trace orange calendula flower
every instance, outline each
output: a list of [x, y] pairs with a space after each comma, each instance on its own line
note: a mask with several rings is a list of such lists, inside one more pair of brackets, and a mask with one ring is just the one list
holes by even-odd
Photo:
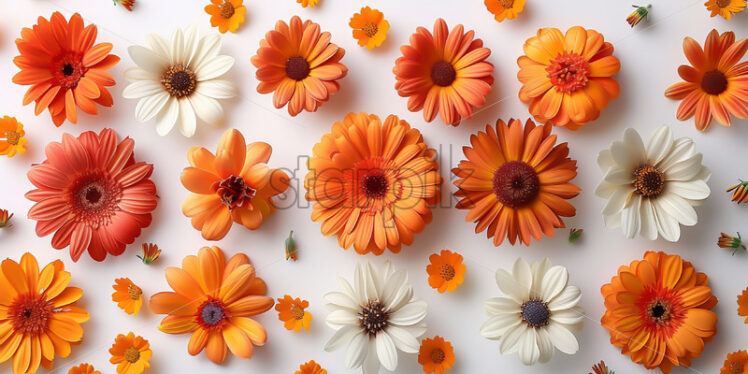
[[232, 222], [236, 222], [251, 230], [257, 229], [276, 209], [271, 197], [284, 192], [288, 188], [290, 181], [289, 176], [282, 170], [269, 168], [267, 164], [272, 152], [271, 146], [263, 141], [247, 144], [239, 130], [231, 129], [224, 133], [219, 143], [216, 155], [199, 146], [193, 147], [187, 154], [191, 166], [184, 169], [181, 176], [182, 184], [192, 193], [183, 201], [182, 210], [185, 216], [190, 217], [194, 228], [201, 231], [204, 239], [211, 240], [218, 240], [224, 237], [232, 226]]
[[308, 6], [313, 8], [314, 7], [322, 0], [296, 0], [297, 2], [298, 3], [302, 5], [302, 7], [306, 8]]
[[243, 4], [243, 0], [210, 0], [212, 4], [206, 6], [205, 11], [211, 16], [210, 20], [212, 27], [218, 27], [220, 33], [225, 33], [228, 31], [235, 33], [239, 27], [245, 20], [246, 8]]
[[518, 58], [517, 62], [520, 68], [517, 77], [523, 85], [519, 92], [520, 100], [529, 104], [529, 110], [537, 122], [549, 122], [557, 126], [564, 126], [572, 130], [577, 130], [587, 123], [597, 119], [601, 111], [606, 108], [611, 100], [618, 97], [620, 88], [617, 82], [612, 78], [620, 69], [620, 62], [613, 54], [614, 48], [612, 44], [604, 41], [604, 36], [596, 31], [574, 26], [567, 31], [565, 35], [555, 28], [543, 28], [538, 30], [537, 35], [527, 40], [523, 46], [525, 55]]
[[148, 243], [143, 243], [142, 246], [143, 255], [136, 255], [144, 264], [149, 265], [154, 262], [160, 257], [161, 251], [156, 244]]
[[113, 0], [115, 6], [118, 4], [122, 5], [126, 10], [131, 11], [133, 10], [133, 7], [135, 3], [135, 0]]
[[483, 47], [483, 40], [474, 38], [474, 31], [465, 32], [462, 25], [458, 25], [450, 31], [445, 21], [440, 18], [434, 24], [433, 33], [421, 26], [410, 38], [410, 45], [401, 46], [403, 56], [397, 59], [393, 71], [397, 80], [395, 87], [401, 97], [408, 97], [408, 109], [413, 112], [423, 110], [424, 121], [431, 122], [439, 115], [443, 123], [455, 126], [459, 125], [461, 120], [471, 118], [475, 108], [485, 105], [485, 98], [490, 92], [494, 80], [491, 75], [495, 67], [486, 60], [491, 53], [490, 49]]
[[161, 331], [170, 334], [192, 334], [188, 346], [188, 352], [194, 356], [205, 350], [206, 356], [217, 365], [223, 362], [229, 350], [236, 356], [245, 359], [251, 358], [253, 353], [253, 345], [262, 346], [266, 340], [266, 331], [262, 325], [250, 317], [263, 313], [273, 307], [274, 302], [272, 298], [265, 296], [267, 289], [265, 282], [260, 278], [255, 276], [255, 270], [247, 256], [241, 253], [233, 256], [227, 261], [223, 251], [217, 247], [204, 247], [199, 251], [197, 256], [191, 255], [184, 258], [181, 268], [171, 267], [166, 269], [166, 277], [169, 284], [175, 292], [161, 292], [150, 297], [149, 308], [154, 314], [167, 314], [159, 327]]
[[452, 252], [448, 250], [443, 250], [438, 254], [432, 254], [429, 258], [430, 263], [426, 268], [429, 275], [428, 282], [431, 287], [438, 290], [438, 292], [443, 293], [447, 291], [451, 293], [455, 290], [463, 283], [466, 270], [466, 266], [462, 263], [463, 258], [460, 254]]
[[0, 209], [0, 228], [10, 227], [11, 226], [10, 221], [12, 218], [14, 214], [5, 209]]
[[327, 370], [323, 369], [320, 365], [313, 360], [312, 360], [300, 365], [299, 369], [293, 374], [327, 374]]
[[119, 334], [116, 338], [115, 342], [109, 350], [111, 355], [110, 362], [118, 366], [116, 369], [118, 374], [139, 374], [150, 368], [149, 360], [152, 356], [148, 340], [143, 339], [141, 336], [136, 336], [131, 331], [126, 335]]
[[745, 0], [707, 0], [704, 4], [711, 13], [711, 17], [716, 17], [714, 16], [719, 15], [725, 19], [730, 20], [733, 15], [742, 12], [746, 9], [747, 1]]
[[684, 80], [670, 86], [664, 93], [667, 98], [681, 101], [676, 114], [678, 119], [683, 121], [695, 116], [695, 125], [698, 130], [703, 131], [709, 128], [713, 118], [722, 125], [730, 126], [732, 122], [731, 115], [744, 119], [748, 118], [748, 85], [748, 61], [739, 63], [748, 48], [748, 39], [735, 40], [735, 35], [732, 31], [720, 34], [713, 29], [707, 36], [704, 49], [693, 38], [685, 37], [683, 44], [684, 53], [690, 64], [678, 66], [678, 74]]
[[3, 116], [0, 120], [0, 155], [6, 155], [10, 158], [17, 154], [22, 154], [26, 152], [25, 144], [27, 144], [27, 140], [25, 137], [25, 132], [22, 124], [16, 120], [16, 118], [7, 116]]
[[604, 327], [610, 331], [612, 345], [622, 348], [622, 354], [631, 356], [631, 360], [649, 369], [659, 368], [663, 373], [670, 373], [674, 366], [690, 367], [691, 360], [700, 356], [706, 342], [710, 342], [716, 333], [717, 315], [711, 310], [717, 305], [717, 298], [713, 296], [706, 275], [695, 270], [691, 263], [683, 260], [680, 256], [650, 251], [645, 254], [644, 259], [619, 268], [617, 275], [601, 289], [605, 302], [606, 311], [601, 321]]
[[113, 102], [112, 97], [106, 87], [115, 85], [115, 81], [107, 71], [119, 62], [119, 57], [108, 53], [113, 49], [112, 43], [102, 43], [94, 45], [98, 28], [94, 25], [84, 26], [82, 17], [76, 13], [67, 21], [61, 13], [55, 11], [49, 20], [39, 16], [38, 23], [31, 28], [23, 28], [22, 37], [15, 41], [20, 55], [14, 58], [14, 63], [22, 70], [13, 77], [13, 82], [20, 85], [31, 85], [23, 99], [23, 105], [36, 101], [35, 114], [39, 115], [44, 109], [48, 109], [55, 125], [60, 126], [66, 119], [72, 123], [77, 123], [77, 107], [89, 114], [98, 114], [97, 104], [106, 107], [112, 106]]
[[728, 354], [723, 366], [720, 371], [720, 374], [748, 374], [748, 354], [745, 350], [741, 350]]
[[748, 323], [748, 288], [746, 288], [740, 296], [739, 294], [737, 299], [738, 307], [738, 315], [742, 317], [746, 317], [745, 322], [747, 325]]
[[288, 105], [288, 113], [294, 117], [303, 110], [314, 112], [333, 94], [339, 92], [340, 86], [337, 80], [346, 76], [348, 69], [340, 61], [345, 54], [345, 50], [330, 42], [331, 34], [327, 32], [320, 32], [320, 25], [309, 20], [302, 21], [297, 15], [290, 19], [290, 25], [281, 20], [276, 23], [274, 30], [269, 31], [261, 41], [256, 55], [252, 57], [251, 62], [257, 68], [256, 77], [260, 82], [257, 87], [257, 91], [262, 94], [274, 92], [273, 103], [276, 109]]
[[552, 238], [555, 228], [565, 227], [560, 217], [570, 217], [575, 215], [575, 208], [565, 200], [577, 196], [581, 189], [570, 182], [577, 174], [576, 161], [569, 158], [567, 142], [556, 145], [556, 135], [551, 135], [551, 125], [537, 126], [529, 119], [524, 126], [519, 120], [510, 119], [508, 125], [502, 120], [497, 121], [495, 128], [488, 124], [485, 131], [471, 136], [471, 147], [463, 148], [467, 159], [459, 162], [458, 167], [452, 170], [459, 179], [454, 182], [459, 189], [455, 194], [460, 199], [456, 208], [469, 210], [465, 220], [477, 223], [476, 233], [487, 230], [487, 238], [493, 237], [493, 243], [498, 247], [506, 238], [514, 245], [518, 237], [522, 243], [529, 245], [531, 239], [540, 240], [544, 234]]
[[442, 337], [436, 336], [432, 339], [423, 339], [419, 350], [418, 361], [422, 366], [425, 373], [443, 374], [444, 372], [449, 371], [455, 362], [455, 356], [451, 342], [445, 341]]
[[[609, 369], [606, 365], [604, 361], [602, 361], [599, 363], [594, 365], [592, 369], [594, 373], [595, 374], [614, 374], [614, 372]], [[589, 374], [593, 374], [593, 373], [589, 373]]]
[[507, 19], [514, 19], [523, 11], [525, 4], [525, 0], [484, 0], [484, 3], [490, 13], [491, 12], [494, 16], [494, 17], [499, 23]]
[[95, 370], [94, 366], [91, 365], [87, 363], [83, 363], [75, 367], [72, 367], [68, 372], [68, 374], [101, 374], [101, 372], [97, 370]]
[[342, 122], [337, 122], [333, 125], [331, 133], [325, 134], [313, 150], [313, 156], [308, 162], [309, 173], [305, 177], [306, 199], [314, 202], [312, 220], [322, 222], [321, 230], [324, 235], [337, 235], [340, 247], [347, 249], [352, 245], [357, 253], [364, 254], [371, 252], [380, 256], [387, 248], [397, 254], [401, 249], [402, 244], [409, 245], [413, 242], [414, 234], [423, 231], [425, 224], [430, 223], [432, 219], [431, 207], [439, 201], [439, 191], [442, 181], [433, 149], [427, 147], [420, 132], [393, 114], [382, 123], [377, 116], [361, 112], [357, 114], [349, 113]]
[[359, 45], [368, 49], [372, 49], [381, 45], [385, 40], [390, 27], [389, 22], [384, 19], [383, 13], [376, 9], [372, 9], [367, 6], [360, 9], [360, 13], [355, 13], [350, 20], [349, 25], [353, 30], [353, 37], [358, 40]]
[[732, 196], [732, 201], [736, 202], [739, 204], [748, 202], [748, 181], [744, 181], [740, 180], [740, 183], [729, 188], [725, 191], [728, 192], [735, 191]]
[[40, 366], [51, 371], [55, 355], [65, 358], [70, 355], [71, 347], [80, 343], [83, 336], [83, 330], [80, 324], [88, 321], [90, 317], [88, 312], [77, 306], [77, 302], [83, 295], [83, 289], [68, 286], [72, 275], [64, 269], [64, 264], [58, 260], [47, 265], [40, 271], [37, 261], [31, 253], [24, 253], [19, 263], [9, 259], [3, 260], [0, 269], [0, 309], [0, 326], [2, 344], [0, 344], [0, 363], [12, 359], [12, 370], [14, 374], [35, 374]]
[[299, 332], [302, 328], [306, 330], [310, 330], [310, 323], [313, 318], [312, 314], [306, 311], [309, 306], [308, 301], [299, 299], [300, 298], [293, 299], [290, 295], [285, 295], [283, 298], [279, 298], [274, 310], [279, 312], [278, 316], [279, 320], [283, 321], [284, 325], [287, 330], [292, 330]]
[[123, 310], [128, 314], [133, 315], [137, 315], [143, 303], [142, 289], [136, 285], [128, 278], [120, 278], [115, 280], [115, 285], [112, 286], [115, 291], [112, 295], [112, 300], [118, 303], [118, 307]]

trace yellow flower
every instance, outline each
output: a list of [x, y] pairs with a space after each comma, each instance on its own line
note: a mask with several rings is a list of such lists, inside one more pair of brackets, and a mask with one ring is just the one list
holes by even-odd
[[363, 47], [364, 46], [368, 49], [372, 49], [381, 45], [386, 38], [390, 26], [388, 21], [384, 19], [383, 14], [379, 10], [368, 7], [362, 7], [360, 13], [355, 13], [351, 18], [349, 24], [353, 31], [353, 37], [358, 40], [358, 44]]
[[212, 4], [205, 6], [205, 12], [212, 16], [210, 20], [213, 27], [218, 27], [220, 33], [225, 33], [228, 31], [235, 33], [239, 27], [245, 20], [246, 8], [243, 4], [243, 0], [211, 0]]
[[525, 0], [484, 0], [484, 4], [498, 22], [502, 22], [506, 19], [514, 19], [522, 12], [525, 4]]
[[136, 336], [130, 331], [127, 336], [120, 334], [116, 337], [115, 342], [109, 350], [111, 355], [110, 362], [117, 365], [117, 373], [122, 374], [139, 374], [150, 368], [149, 361], [153, 353], [149, 348], [149, 342], [140, 336]]
[[25, 146], [28, 140], [24, 138], [25, 132], [21, 123], [17, 121], [14, 117], [5, 116], [0, 119], [0, 155], [7, 155], [8, 157], [12, 157], [16, 154], [22, 154], [26, 152]]
[[136, 285], [128, 278], [120, 278], [115, 280], [115, 285], [112, 286], [115, 291], [112, 295], [112, 300], [118, 303], [118, 307], [125, 311], [128, 314], [133, 315], [137, 315], [143, 303], [142, 289]]
[[314, 7], [318, 4], [320, 0], [297, 0], [297, 4], [298, 3], [302, 4], [302, 7], [306, 8], [307, 6]]
[[284, 321], [284, 325], [287, 330], [293, 330], [298, 332], [303, 328], [309, 331], [310, 327], [310, 322], [313, 318], [312, 314], [306, 311], [309, 306], [308, 301], [299, 299], [300, 298], [293, 299], [290, 295], [285, 295], [283, 299], [279, 298], [275, 310], [279, 312], [278, 319]]
[[718, 15], [722, 16], [725, 20], [730, 20], [733, 14], [739, 13], [745, 10], [747, 4], [747, 0], [708, 0], [704, 4], [711, 13], [711, 17]]

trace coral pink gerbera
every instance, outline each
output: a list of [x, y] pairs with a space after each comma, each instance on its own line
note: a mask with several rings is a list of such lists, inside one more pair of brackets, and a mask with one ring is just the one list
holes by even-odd
[[127, 244], [131, 244], [140, 233], [141, 229], [150, 225], [152, 212], [157, 206], [156, 185], [149, 179], [154, 167], [144, 162], [135, 162], [133, 155], [134, 140], [127, 138], [118, 143], [116, 133], [111, 129], [104, 129], [99, 133], [85, 132], [77, 138], [67, 133], [63, 134], [62, 141], [49, 143], [45, 149], [47, 160], [40, 164], [34, 165], [27, 174], [30, 181], [37, 189], [28, 192], [25, 197], [37, 203], [29, 210], [29, 218], [37, 221], [36, 232], [40, 237], [54, 233], [51, 245], [58, 250], [69, 246], [71, 259], [76, 262], [87, 249], [93, 260], [103, 261], [108, 253], [116, 256], [123, 253]]

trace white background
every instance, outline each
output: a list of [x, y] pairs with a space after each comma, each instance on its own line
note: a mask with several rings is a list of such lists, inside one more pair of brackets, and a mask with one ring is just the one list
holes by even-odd
[[[169, 36], [174, 28], [197, 22], [202, 33], [215, 32], [203, 8], [208, 0], [138, 0], [133, 14], [112, 6], [111, 0], [0, 0], [3, 18], [0, 28], [0, 113], [15, 116], [26, 125], [29, 151], [12, 159], [0, 158], [0, 206], [16, 213], [13, 229], [0, 231], [0, 256], [18, 260], [25, 250], [34, 253], [42, 264], [61, 258], [73, 275], [71, 284], [85, 289], [82, 304], [93, 316], [84, 326], [84, 340], [67, 359], [56, 358], [54, 372], [65, 373], [74, 364], [90, 362], [104, 373], [115, 373], [107, 351], [117, 334], [133, 331], [149, 340], [154, 353], [151, 373], [293, 373], [301, 363], [314, 359], [334, 374], [345, 373], [342, 351], [327, 353], [322, 348], [333, 332], [325, 323], [324, 293], [337, 289], [336, 272], [350, 280], [356, 261], [392, 259], [396, 267], [407, 268], [416, 296], [429, 302], [427, 337], [443, 336], [454, 344], [457, 359], [452, 373], [585, 373], [602, 358], [618, 373], [645, 372], [609, 344], [609, 333], [598, 324], [604, 309], [599, 287], [610, 280], [619, 266], [641, 258], [645, 250], [663, 250], [681, 255], [710, 276], [714, 294], [718, 297], [719, 333], [690, 370], [676, 368], [675, 373], [717, 373], [727, 353], [748, 347], [748, 328], [736, 314], [736, 297], [748, 284], [748, 256], [715, 247], [720, 231], [748, 233], [748, 206], [736, 206], [723, 191], [740, 177], [748, 179], [748, 125], [737, 119], [731, 129], [715, 124], [703, 135], [689, 122], [679, 123], [674, 116], [678, 104], [663, 97], [666, 86], [679, 80], [675, 69], [685, 61], [681, 40], [689, 34], [702, 44], [709, 30], [735, 31], [738, 38], [748, 37], [747, 12], [730, 21], [710, 17], [701, 0], [655, 0], [650, 19], [633, 30], [624, 21], [632, 9], [628, 1], [530, 0], [519, 19], [497, 23], [479, 0], [381, 0], [367, 3], [359, 0], [324, 0], [315, 8], [303, 8], [293, 0], [247, 0], [247, 20], [236, 34], [223, 35], [223, 53], [237, 58], [229, 77], [238, 83], [241, 97], [225, 102], [226, 123], [219, 128], [200, 126], [194, 139], [183, 138], [176, 129], [165, 138], [157, 137], [152, 123], [140, 124], [133, 119], [136, 101], [123, 99], [124, 70], [134, 65], [125, 51], [130, 44], [143, 44], [147, 31]], [[339, 248], [335, 237], [322, 237], [319, 224], [310, 220], [311, 209], [304, 203], [278, 212], [253, 233], [237, 225], [218, 243], [207, 243], [181, 213], [180, 204], [187, 194], [179, 180], [189, 147], [200, 144], [213, 151], [225, 128], [238, 127], [249, 141], [266, 141], [275, 148], [269, 165], [296, 170], [298, 156], [307, 154], [334, 122], [353, 110], [381, 115], [397, 114], [422, 131], [430, 147], [441, 148], [445, 206], [435, 210], [433, 223], [398, 255], [363, 256]], [[598, 30], [613, 44], [622, 67], [617, 77], [622, 92], [597, 121], [576, 132], [554, 128], [561, 140], [570, 142], [571, 156], [579, 161], [579, 176], [573, 181], [584, 190], [573, 202], [578, 215], [565, 221], [568, 227], [584, 227], [583, 238], [575, 245], [567, 244], [567, 229], [530, 246], [493, 246], [484, 234], [475, 235], [474, 224], [464, 222], [465, 212], [448, 207], [452, 190], [449, 169], [463, 157], [461, 147], [468, 143], [469, 135], [499, 118], [528, 117], [527, 107], [519, 101], [516, 58], [522, 54], [522, 43], [540, 27], [553, 26], [564, 31], [575, 24]], [[60, 140], [63, 132], [98, 131], [106, 126], [136, 140], [136, 158], [155, 164], [154, 178], [161, 198], [152, 223], [125, 253], [99, 264], [84, 256], [78, 263], [70, 262], [68, 252], [51, 249], [50, 237], [36, 238], [33, 221], [24, 218], [32, 204], [22, 196], [32, 188], [25, 175], [31, 164], [44, 160], [43, 145]], [[187, 352], [188, 335], [167, 335], [156, 330], [161, 318], [144, 309], [136, 318], [123, 313], [110, 298], [114, 277], [129, 277], [144, 289], [146, 296], [168, 290], [163, 269], [180, 264], [183, 257], [209, 244], [218, 244], [228, 254], [247, 252], [275, 298], [288, 294], [309, 300], [314, 318], [311, 331], [288, 332], [272, 310], [257, 318], [268, 329], [268, 342], [248, 361], [229, 357], [221, 367], [213, 364], [203, 355], [192, 357]], [[683, 229], [680, 242], [626, 240], [620, 232], [604, 228], [600, 212], [605, 202], [592, 193], [602, 175], [595, 162], [598, 152], [632, 126], [645, 135], [661, 123], [671, 124], [676, 135], [693, 137], [712, 171], [712, 195], [698, 211], [699, 225]], [[99, 116], [79, 115], [79, 123], [55, 128], [47, 112], [35, 118], [32, 105], [20, 106], [26, 88], [10, 83], [18, 69], [11, 62], [17, 52], [13, 40], [40, 15], [48, 17], [57, 9], [67, 17], [77, 11], [100, 28], [97, 42], [111, 42], [122, 61], [110, 71], [116, 79], [113, 108], [100, 108]], [[534, 261], [546, 257], [569, 268], [570, 282], [583, 288], [582, 304], [589, 318], [579, 338], [582, 350], [575, 356], [557, 354], [549, 364], [524, 368], [515, 356], [500, 356], [496, 342], [480, 337], [484, 299], [500, 295], [493, 274], [498, 267], [509, 268], [518, 255]], [[422, 112], [410, 113], [395, 90], [392, 69], [400, 48], [419, 25], [430, 28], [439, 15], [452, 27], [460, 22], [477, 34], [491, 50], [495, 81], [487, 106], [457, 128], [422, 121]], [[279, 18], [288, 21], [294, 13], [317, 22], [333, 35], [332, 41], [347, 50], [342, 62], [350, 68], [339, 93], [315, 113], [304, 113], [294, 118], [272, 106], [272, 95], [256, 94], [255, 68], [249, 63], [264, 35]], [[463, 254], [468, 271], [464, 284], [453, 294], [439, 294], [427, 285], [428, 256], [444, 247]], [[351, 15], [367, 4], [382, 10], [392, 26], [384, 46], [372, 51], [358, 47], [347, 24]], [[157, 242], [165, 251], [157, 263], [148, 268], [135, 259], [143, 242]], [[284, 261], [283, 241], [291, 228], [295, 229], [300, 261], [291, 264]], [[415, 355], [401, 355], [397, 373], [421, 373]], [[0, 371], [10, 372], [10, 363], [0, 364]], [[297, 178], [307, 173], [302, 163]]]

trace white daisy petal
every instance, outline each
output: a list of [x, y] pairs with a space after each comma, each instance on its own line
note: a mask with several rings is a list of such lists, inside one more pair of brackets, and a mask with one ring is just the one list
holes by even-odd
[[481, 336], [488, 339], [495, 340], [500, 338], [517, 326], [519, 326], [522, 322], [521, 317], [518, 313], [514, 315], [508, 314], [497, 315], [489, 317], [489, 319], [485, 321], [481, 327], [480, 332]]
[[359, 332], [358, 334], [354, 335], [347, 346], [344, 362], [346, 368], [350, 369], [357, 368], [361, 366], [365, 357], [368, 352], [367, 342], [370, 338], [363, 332]]
[[621, 211], [621, 225], [626, 238], [633, 238], [640, 233], [640, 211], [642, 196], [635, 193], [632, 199], [630, 205]]
[[367, 262], [366, 267], [366, 286], [367, 296], [369, 300], [376, 299], [381, 299], [382, 284], [380, 284], [379, 279], [380, 278], [376, 268], [370, 263], [372, 262]]
[[524, 333], [520, 338], [518, 355], [522, 363], [527, 366], [535, 364], [538, 360], [540, 354], [537, 343], [535, 329], [527, 329]]
[[574, 309], [566, 309], [558, 311], [552, 313], [550, 317], [552, 321], [563, 324], [574, 325], [583, 322], [585, 316], [578, 311]]
[[[407, 282], [407, 272], [404, 270], [397, 270], [392, 276], [385, 280], [385, 284], [382, 293], [382, 299], [386, 304], [390, 305], [394, 304], [398, 295], [403, 289]], [[398, 303], [401, 300], [397, 300]]]
[[196, 24], [192, 24], [185, 29], [183, 34], [184, 38], [184, 62], [185, 66], [193, 66], [192, 63], [194, 56], [197, 51], [199, 43], [198, 29]]
[[702, 200], [707, 198], [710, 194], [710, 189], [706, 182], [702, 180], [693, 180], [695, 181], [683, 182], [677, 182], [675, 181], [667, 183], [665, 193], [671, 193], [690, 200]]
[[394, 342], [387, 332], [383, 331], [376, 335], [376, 348], [380, 363], [381, 363], [384, 368], [390, 371], [394, 371], [397, 367], [398, 359], [396, 348]]
[[546, 329], [536, 329], [537, 335], [537, 339], [539, 351], [539, 357], [538, 361], [541, 363], [547, 363], [553, 356], [554, 348], [549, 335]]
[[611, 215], [619, 213], [628, 205], [629, 205], [635, 191], [633, 187], [627, 186], [619, 186], [614, 192], [608, 199], [608, 201], [602, 211], [604, 215]]
[[142, 98], [136, 105], [135, 113], [136, 119], [140, 122], [145, 122], [153, 118], [161, 112], [163, 111], [169, 97], [168, 93], [160, 92], [162, 93]]
[[157, 54], [150, 50], [141, 46], [134, 45], [129, 47], [128, 48], [128, 52], [131, 58], [135, 63], [139, 67], [149, 72], [160, 75], [165, 69], [169, 65], [168, 61], [162, 58]]
[[327, 325], [334, 329], [339, 329], [345, 326], [360, 326], [360, 320], [358, 316], [349, 310], [344, 309], [340, 309], [331, 312], [327, 315], [326, 320]]
[[560, 351], [567, 354], [575, 354], [579, 349], [579, 345], [575, 336], [567, 329], [557, 324], [549, 324], [546, 328], [549, 334], [550, 339], [553, 345]]
[[356, 327], [350, 326], [346, 326], [336, 331], [334, 335], [330, 339], [327, 343], [324, 348], [325, 351], [330, 352], [337, 350], [344, 347], [348, 346], [351, 340], [355, 336], [361, 333], [361, 329]]
[[187, 99], [189, 99], [198, 118], [205, 123], [212, 125], [216, 124], [222, 121], [224, 115], [222, 107], [217, 100], [195, 92]]
[[533, 284], [533, 275], [532, 270], [530, 266], [527, 261], [520, 257], [515, 262], [513, 268], [513, 276], [516, 281], [522, 286], [523, 290], [522, 299], [527, 299], [532, 288]]
[[613, 168], [608, 171], [604, 178], [604, 181], [616, 185], [630, 185], [633, 183], [634, 179], [633, 173], [628, 169]]
[[634, 168], [641, 165], [640, 154], [637, 154], [630, 152], [630, 148], [623, 142], [619, 141], [615, 141], [611, 146], [610, 151], [613, 158], [618, 166], [628, 169]]
[[389, 318], [388, 322], [396, 325], [405, 326], [414, 325], [419, 323], [426, 317], [427, 311], [427, 302], [420, 300], [408, 304], [391, 314]]
[[173, 33], [170, 40], [170, 64], [174, 65], [181, 64], [185, 65], [185, 54], [186, 56], [184, 38], [183, 32], [181, 28], [177, 28]]
[[531, 265], [533, 276], [533, 284], [530, 293], [530, 298], [538, 298], [541, 292], [542, 284], [542, 280], [546, 273], [553, 266], [549, 258], [545, 258], [540, 262], [535, 262]]
[[512, 299], [501, 297], [495, 297], [489, 299], [484, 302], [484, 308], [485, 312], [489, 315], [518, 313], [520, 305]]
[[362, 365], [363, 374], [379, 374], [380, 370], [380, 364], [376, 348], [376, 344], [368, 344], [368, 351], [364, 360], [363, 367]]
[[169, 61], [170, 59], [169, 43], [165, 39], [159, 35], [154, 33], [149, 33], [151, 34], [146, 35], [146, 41], [152, 51], [154, 52], [166, 61]]
[[196, 71], [201, 69], [204, 64], [210, 62], [213, 58], [217, 57], [221, 47], [221, 38], [216, 34], [212, 34], [204, 37], [200, 40], [194, 57], [191, 65]]
[[232, 98], [236, 96], [236, 89], [235, 85], [231, 82], [226, 80], [220, 79], [214, 79], [206, 81], [199, 82], [195, 91], [206, 96], [218, 99], [227, 99]]
[[338, 283], [342, 289], [342, 292], [352, 300], [357, 305], [353, 308], [358, 308], [360, 304], [360, 301], [356, 293], [350, 283], [344, 278], [337, 274], [337, 279]]
[[506, 332], [499, 341], [499, 349], [502, 354], [510, 354], [516, 352], [519, 348], [520, 339], [524, 335], [525, 331], [529, 329], [526, 324], [519, 324]]
[[664, 170], [668, 169], [673, 164], [683, 160], [690, 157], [695, 154], [695, 144], [692, 139], [683, 137], [684, 138], [679, 138], [674, 141], [673, 147], [668, 155], [660, 162], [659, 166]]
[[581, 299], [581, 291], [578, 287], [571, 285], [567, 285], [556, 297], [549, 301], [548, 306], [551, 312], [556, 312], [567, 309], [571, 308], [577, 305]]
[[681, 224], [688, 226], [694, 226], [697, 222], [697, 214], [693, 207], [683, 198], [675, 194], [664, 194], [653, 201], [656, 205], [666, 213], [673, 217]]
[[417, 338], [418, 338], [424, 335], [427, 330], [427, 325], [424, 323], [419, 323], [421, 324], [410, 326], [398, 326], [398, 328], [405, 330], [413, 336]]
[[162, 93], [166, 94], [162, 85], [156, 81], [146, 80], [139, 80], [141, 81], [136, 81], [130, 84], [123, 90], [122, 94], [124, 98], [131, 99], [137, 99]]
[[599, 152], [597, 159], [597, 163], [602, 171], [607, 172], [611, 168], [615, 166], [615, 162], [609, 149], [606, 149]]
[[646, 155], [648, 156], [648, 160], [655, 166], [659, 166], [659, 164], [670, 152], [673, 146], [673, 136], [672, 131], [668, 126], [664, 125], [659, 127], [658, 127], [648, 140], [646, 147]]
[[400, 350], [406, 353], [418, 353], [420, 345], [416, 337], [412, 335], [409, 331], [403, 328], [396, 326], [392, 325], [387, 327], [387, 332], [392, 339], [396, 347]]
[[356, 311], [359, 306], [356, 302], [343, 292], [331, 292], [324, 295], [324, 299], [330, 304], [336, 308], [342, 308], [351, 311]]
[[400, 309], [409, 302], [410, 302], [413, 296], [413, 290], [411, 286], [404, 286], [398, 290], [396, 294], [393, 298], [389, 305], [390, 305], [391, 310], [395, 311]]
[[190, 137], [194, 136], [196, 129], [196, 115], [194, 110], [189, 100], [184, 98], [178, 100], [179, 106], [179, 115], [178, 119], [180, 132], [186, 137]]
[[629, 128], [624, 131], [624, 135], [623, 142], [632, 156], [627, 157], [632, 160], [631, 167], [637, 167], [646, 162], [646, 150], [643, 142], [638, 132], [631, 128]]
[[196, 75], [198, 81], [204, 81], [220, 77], [230, 70], [233, 66], [235, 61], [233, 57], [222, 55], [224, 56], [219, 56], [203, 64], [200, 68], [195, 71]]
[[502, 269], [498, 269], [495, 275], [496, 282], [501, 291], [508, 296], [514, 300], [518, 303], [522, 303], [525, 299], [525, 295], [527, 294], [528, 290], [524, 287], [519, 284], [508, 272]]
[[655, 217], [659, 234], [666, 240], [673, 242], [677, 241], [680, 235], [680, 228], [676, 219], [665, 212], [660, 210], [655, 210]]
[[124, 75], [127, 80], [131, 82], [135, 82], [139, 81], [144, 80], [152, 81], [160, 83], [160, 75], [157, 74], [138, 67], [128, 68], [130, 69], [125, 70]]
[[640, 211], [640, 224], [641, 228], [640, 235], [645, 238], [651, 240], [655, 240], [658, 234], [656, 221], [654, 215], [654, 206], [652, 202], [654, 200], [646, 199], [642, 199]]
[[164, 136], [169, 133], [176, 123], [178, 118], [179, 112], [179, 107], [178, 100], [173, 97], [169, 97], [163, 109], [159, 113], [156, 119], [156, 131], [160, 136]]
[[662, 170], [665, 173], [666, 181], [691, 181], [701, 170], [703, 156], [701, 153], [697, 153], [681, 161], [674, 163], [669, 167]]
[[568, 280], [568, 271], [563, 266], [557, 265], [550, 268], [543, 278], [542, 283], [542, 288], [540, 296], [541, 300], [548, 301], [553, 299], [567, 286]]

